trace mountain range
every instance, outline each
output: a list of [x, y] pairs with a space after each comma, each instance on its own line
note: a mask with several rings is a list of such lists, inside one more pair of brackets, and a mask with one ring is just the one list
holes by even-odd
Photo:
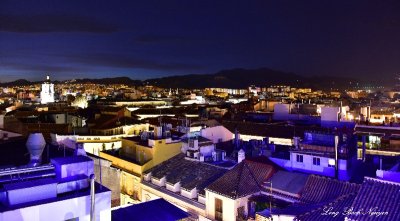
[[[190, 89], [197, 88], [215, 87], [222, 88], [246, 88], [251, 85], [261, 86], [282, 85], [288, 85], [294, 87], [309, 87], [315, 89], [328, 89], [333, 88], [342, 89], [350, 87], [350, 82], [357, 82], [357, 79], [352, 78], [340, 77], [318, 76], [308, 77], [300, 75], [294, 73], [278, 71], [266, 68], [248, 69], [237, 68], [235, 69], [223, 70], [213, 74], [201, 74], [181, 75], [143, 80], [135, 80], [128, 77], [105, 78], [97, 79], [75, 79], [73, 83], [85, 83], [108, 84], [126, 84], [131, 86], [150, 85], [166, 88], [186, 88]], [[41, 82], [32, 82], [22, 79], [11, 82], [1, 83], [0, 86], [23, 86]], [[55, 81], [56, 84], [62, 82]], [[66, 82], [72, 82], [70, 80]]]
[[266, 68], [252, 69], [243, 69], [240, 68], [236, 69], [224, 70], [214, 74], [192, 75], [173, 76], [153, 79], [146, 80], [145, 83], [161, 87], [182, 88], [204, 88], [208, 87], [229, 88], [246, 88], [251, 85], [261, 86], [282, 85], [288, 85], [294, 87], [309, 87], [315, 89], [327, 89], [334, 88], [343, 89], [348, 87], [350, 82], [357, 82], [357, 79], [341, 77], [317, 76], [307, 77], [293, 73], [278, 71]]

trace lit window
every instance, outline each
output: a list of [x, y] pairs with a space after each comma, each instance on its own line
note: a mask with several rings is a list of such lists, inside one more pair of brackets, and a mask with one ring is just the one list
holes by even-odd
[[335, 160], [333, 159], [329, 159], [328, 162], [328, 166], [331, 167], [335, 167]]
[[313, 157], [313, 165], [320, 166], [320, 158], [317, 157]]
[[303, 155], [301, 155], [297, 154], [296, 156], [296, 160], [297, 162], [301, 162], [302, 164], [303, 160]]

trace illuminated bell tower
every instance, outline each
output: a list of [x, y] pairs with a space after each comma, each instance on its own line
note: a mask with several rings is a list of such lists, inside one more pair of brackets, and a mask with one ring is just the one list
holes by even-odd
[[40, 99], [41, 97], [41, 102], [42, 104], [46, 104], [49, 103], [54, 102], [54, 83], [53, 85], [50, 81], [50, 78], [47, 74], [46, 79], [46, 80], [42, 85]]

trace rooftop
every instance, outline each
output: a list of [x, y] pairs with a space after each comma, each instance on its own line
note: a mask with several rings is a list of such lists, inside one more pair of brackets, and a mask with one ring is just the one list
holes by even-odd
[[[297, 195], [300, 194], [303, 188], [307, 181], [309, 175], [301, 173], [295, 172], [290, 172], [282, 170], [277, 171], [274, 175], [267, 181], [272, 183], [272, 187], [274, 191], [276, 190], [280, 192]], [[270, 185], [266, 185], [267, 187]]]
[[317, 203], [330, 201], [335, 199], [340, 196], [352, 193], [356, 193], [359, 190], [360, 186], [359, 184], [341, 181], [334, 179], [326, 177], [314, 175], [310, 175], [308, 178], [303, 190], [301, 196], [300, 200], [305, 203]]
[[351, 205], [355, 211], [365, 210], [367, 211], [372, 210], [376, 212], [387, 212], [387, 214], [379, 217], [369, 214], [361, 216], [357, 216], [356, 214], [352, 214], [348, 216], [349, 220], [357, 220], [361, 221], [366, 220], [400, 220], [400, 183], [385, 181], [377, 179], [366, 177], [363, 182], [359, 191], [352, 204]]
[[129, 220], [134, 221], [155, 221], [176, 220], [180, 220], [189, 217], [190, 215], [167, 201], [161, 198], [142, 203], [131, 205], [126, 207], [122, 207], [111, 212], [111, 217], [113, 221], [125, 221], [129, 216]]
[[264, 182], [270, 178], [275, 171], [275, 167], [268, 164], [261, 163], [247, 160], [244, 160], [236, 166], [206, 188], [206, 190], [234, 199], [240, 198], [254, 193], [259, 192], [264, 189]]
[[[90, 196], [90, 188], [84, 188], [86, 189], [76, 190], [74, 191], [61, 194], [58, 194], [56, 198], [52, 198], [40, 200], [35, 201], [11, 206], [0, 204], [0, 212], [3, 212], [12, 210], [16, 210], [21, 208], [30, 207], [37, 205], [39, 205], [49, 203], [66, 200], [84, 196]], [[95, 183], [95, 192], [96, 194], [110, 191], [109, 189], [105, 187], [100, 185], [99, 183]]]
[[400, 129], [399, 127], [381, 126], [374, 126], [360, 125], [356, 125], [355, 129], [355, 133], [360, 134], [372, 134], [391, 135], [400, 135]]
[[52, 158], [51, 161], [53, 164], [56, 163], [61, 165], [66, 164], [70, 164], [84, 162], [88, 162], [92, 161], [92, 159], [88, 157], [84, 156], [72, 156], [70, 157], [64, 157]]
[[[352, 193], [345, 195], [341, 196], [329, 203], [319, 207], [311, 210], [309, 209], [305, 211], [301, 211], [301, 213], [296, 216], [295, 220], [298, 221], [319, 221], [321, 220], [328, 221], [345, 220], [345, 213], [344, 213], [351, 205], [356, 195], [356, 193]], [[328, 214], [324, 208], [331, 208], [331, 212], [335, 212], [339, 211], [340, 212], [334, 215], [328, 215]], [[326, 214], [327, 215], [322, 215], [322, 214]]]
[[213, 144], [212, 140], [206, 138], [202, 136], [198, 136], [194, 137], [189, 137], [191, 138], [186, 137], [180, 140], [185, 143], [189, 143], [189, 141], [193, 141], [196, 140], [198, 141], [198, 145], [199, 147], [204, 146], [212, 145]]
[[[289, 215], [296, 216], [295, 220], [303, 220], [301, 221], [310, 220], [344, 220], [343, 215], [338, 213], [339, 217], [334, 217], [331, 215], [324, 216], [321, 214], [327, 206], [337, 209], [332, 212], [337, 211], [341, 213], [350, 205], [355, 196], [358, 192], [361, 185], [337, 180], [325, 177], [314, 175], [309, 175], [303, 188], [300, 194], [300, 201], [291, 205], [291, 206], [284, 208], [275, 208], [271, 211], [273, 215]], [[268, 217], [269, 215], [269, 210], [265, 210], [257, 214]]]
[[226, 170], [218, 167], [196, 161], [186, 160], [184, 154], [178, 154], [178, 155], [168, 160], [145, 172], [147, 174], [151, 172], [151, 176], [160, 179], [166, 175], [166, 182], [172, 184], [179, 182], [181, 182], [181, 187], [187, 190], [191, 190], [195, 188], [201, 193], [207, 185], [213, 182], [221, 176], [226, 172]]
[[[313, 192], [315, 196], [328, 195], [330, 197], [318, 197], [310, 203], [296, 203], [289, 207], [282, 209], [274, 209], [272, 214], [283, 214], [296, 216], [294, 220], [300, 221], [341, 220], [373, 221], [374, 220], [400, 220], [400, 183], [392, 182], [366, 177], [361, 185], [333, 180], [326, 180], [326, 178], [311, 175], [308, 186], [313, 185]], [[257, 214], [267, 217], [269, 216], [269, 210], [265, 210]], [[306, 196], [309, 192], [305, 187]], [[329, 183], [328, 187], [325, 183]]]

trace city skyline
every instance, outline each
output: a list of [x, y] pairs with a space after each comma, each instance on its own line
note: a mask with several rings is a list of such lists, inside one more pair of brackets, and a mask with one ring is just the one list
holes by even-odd
[[141, 80], [166, 76], [189, 74], [208, 74], [231, 68], [255, 68], [264, 67], [307, 76], [347, 76], [372, 80], [377, 76], [390, 82], [400, 68], [396, 60], [400, 54], [400, 48], [396, 42], [400, 35], [399, 26], [400, 16], [397, 12], [400, 6], [398, 2], [383, 3], [376, 1], [367, 3], [359, 1], [350, 2], [338, 1], [327, 3], [311, 1], [305, 3], [292, 1], [284, 2], [252, 1], [245, 4], [204, 2], [199, 3], [178, 1], [137, 3], [125, 1], [113, 4], [100, 1], [70, 2], [55, 3], [50, 1], [21, 2], [9, 1], [1, 1], [0, 20], [5, 21], [0, 24], [0, 72], [3, 82], [19, 79], [40, 80], [49, 72], [55, 80], [79, 78], [96, 78], [125, 76]]
[[400, 57], [400, 0], [321, 1], [317, 0], [184, 1], [78, 0], [0, 0], [0, 220], [48, 221], [59, 220], [123, 221], [245, 221], [400, 220]]

